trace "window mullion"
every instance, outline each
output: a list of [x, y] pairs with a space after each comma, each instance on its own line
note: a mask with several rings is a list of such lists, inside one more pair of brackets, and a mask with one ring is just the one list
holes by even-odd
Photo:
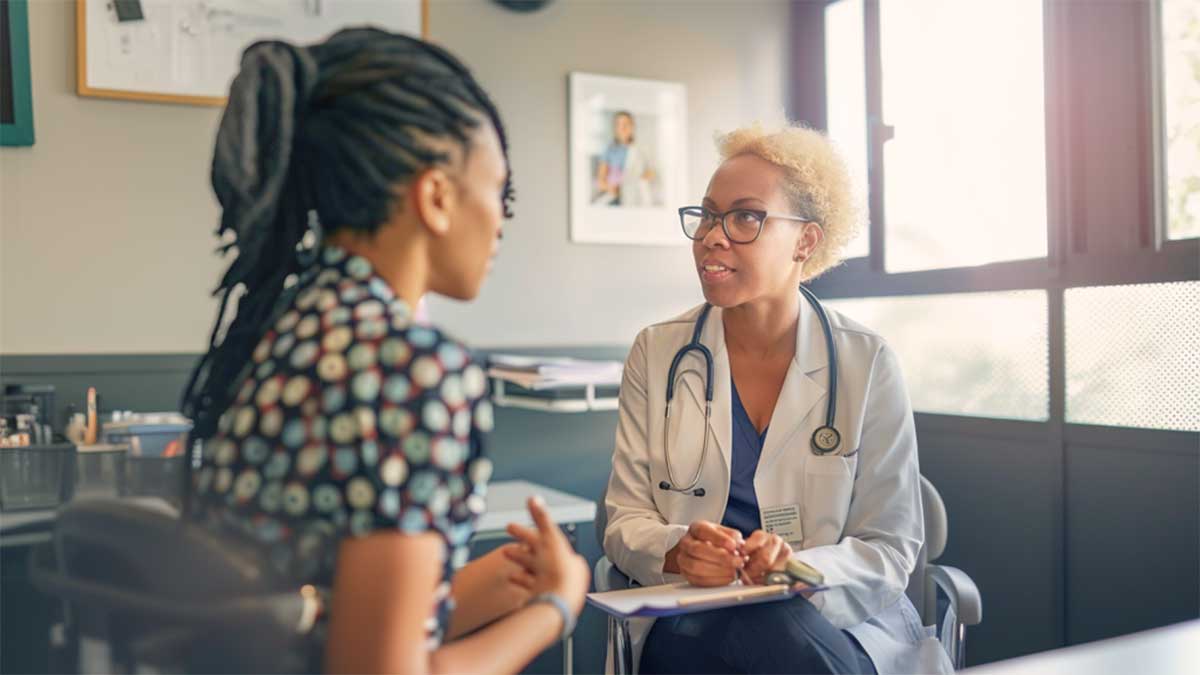
[[888, 130], [882, 120], [882, 56], [879, 0], [864, 0], [863, 10], [864, 20], [864, 43], [866, 74], [866, 98], [868, 170], [869, 261], [871, 270], [882, 274], [885, 269], [884, 173], [883, 160], [883, 143], [888, 139]]

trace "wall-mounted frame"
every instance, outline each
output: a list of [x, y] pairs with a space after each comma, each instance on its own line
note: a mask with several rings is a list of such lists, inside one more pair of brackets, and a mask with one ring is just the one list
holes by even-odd
[[27, 0], [0, 0], [0, 146], [30, 146], [34, 144], [34, 136], [31, 89]]
[[680, 230], [677, 208], [686, 201], [687, 169], [687, 106], [685, 85], [679, 83], [572, 72], [569, 78], [570, 128], [569, 137], [571, 241], [577, 243], [657, 245], [685, 245], [688, 241]]
[[280, 39], [303, 44], [319, 41], [346, 26], [372, 25], [390, 31], [428, 37], [428, 0], [295, 0], [249, 3], [239, 0], [77, 0], [77, 90], [80, 96], [198, 105], [222, 106], [244, 48], [262, 39]]

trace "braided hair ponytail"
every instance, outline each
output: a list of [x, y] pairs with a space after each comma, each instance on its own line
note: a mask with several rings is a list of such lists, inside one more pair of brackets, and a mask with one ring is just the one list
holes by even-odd
[[[213, 294], [221, 299], [208, 348], [195, 367], [183, 393], [182, 411], [194, 421], [193, 439], [211, 438], [247, 368], [252, 350], [287, 297], [286, 292], [311, 263], [321, 238], [321, 227], [372, 233], [387, 220], [396, 198], [395, 186], [429, 167], [449, 161], [444, 140], [451, 140], [468, 152], [471, 133], [486, 121], [494, 127], [507, 161], [507, 140], [494, 104], [465, 67], [445, 50], [417, 39], [370, 28], [343, 29], [323, 43], [305, 48], [278, 41], [257, 42], [245, 51], [218, 130], [211, 173], [212, 186], [223, 209], [217, 235], [221, 240], [220, 251], [234, 257]], [[513, 194], [509, 182], [501, 198], [506, 217]]]

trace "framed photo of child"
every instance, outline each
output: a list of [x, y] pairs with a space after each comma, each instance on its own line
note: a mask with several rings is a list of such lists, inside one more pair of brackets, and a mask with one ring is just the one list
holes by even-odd
[[570, 105], [570, 232], [573, 243], [680, 245], [687, 241], [679, 231], [676, 209], [685, 199], [687, 155], [686, 150], [686, 89], [681, 83], [577, 73], [569, 74]]

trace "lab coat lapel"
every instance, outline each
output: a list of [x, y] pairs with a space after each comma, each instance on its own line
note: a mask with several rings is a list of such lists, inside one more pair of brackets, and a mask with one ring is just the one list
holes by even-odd
[[[809, 450], [809, 439], [801, 432], [824, 423], [818, 420], [810, 424], [805, 422], [818, 406], [826, 401], [827, 348], [821, 323], [811, 306], [801, 297], [795, 354], [791, 363], [774, 410], [756, 473], [765, 472], [784, 452], [800, 452]], [[817, 413], [823, 413], [822, 407]]]
[[[709, 425], [713, 438], [709, 441], [715, 443], [724, 462], [727, 476], [731, 466], [732, 429], [731, 410], [731, 380], [729, 360], [725, 345], [721, 308], [713, 307], [708, 316], [701, 334], [701, 342], [711, 351], [713, 359], [713, 400]], [[689, 374], [681, 383], [689, 394], [688, 399], [699, 410], [699, 418], [703, 419], [705, 404], [704, 378]], [[694, 368], [703, 373], [702, 358], [698, 356], [686, 358], [679, 368], [681, 372], [686, 368]]]

